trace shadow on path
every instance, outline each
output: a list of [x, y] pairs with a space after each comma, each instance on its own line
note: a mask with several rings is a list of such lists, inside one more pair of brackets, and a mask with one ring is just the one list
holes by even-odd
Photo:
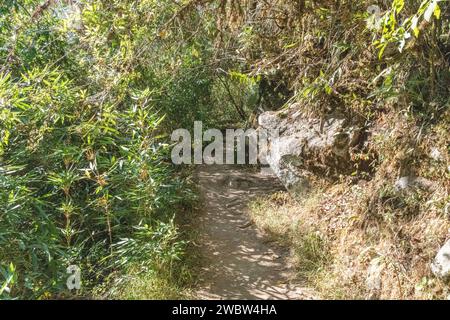
[[290, 280], [292, 273], [286, 260], [287, 254], [285, 250], [267, 242], [254, 225], [249, 223], [249, 218], [247, 212], [247, 205], [254, 198], [276, 192], [283, 189], [274, 176], [250, 172], [243, 167], [227, 165], [217, 165], [209, 166], [205, 165], [198, 167], [197, 176], [202, 196], [204, 211], [200, 219], [200, 240], [202, 244], [203, 264], [200, 277], [200, 288], [197, 293], [197, 297], [201, 299], [307, 299], [311, 297], [311, 291], [298, 285], [292, 284]]

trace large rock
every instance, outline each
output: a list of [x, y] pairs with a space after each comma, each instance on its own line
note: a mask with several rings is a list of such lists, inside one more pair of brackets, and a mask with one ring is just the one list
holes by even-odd
[[382, 288], [382, 274], [384, 267], [379, 258], [376, 258], [371, 261], [367, 271], [366, 284], [369, 293], [368, 298], [372, 300], [374, 299], [378, 299]]
[[439, 278], [444, 279], [449, 279], [450, 277], [450, 241], [449, 239], [439, 251], [431, 265], [431, 269], [434, 275]]
[[265, 129], [269, 134], [269, 143], [267, 149], [262, 152], [266, 161], [288, 190], [296, 194], [300, 194], [308, 190], [308, 174], [313, 173], [319, 173], [325, 175], [350, 169], [349, 152], [350, 147], [358, 144], [360, 136], [356, 130], [346, 127], [346, 120], [342, 117], [329, 117], [325, 119], [314, 118], [306, 116], [301, 112], [301, 105], [293, 104], [290, 108], [277, 112], [266, 112], [260, 115], [258, 120], [260, 129]]
[[397, 179], [394, 185], [394, 190], [399, 191], [410, 189], [415, 187], [418, 188], [425, 190], [433, 190], [436, 188], [436, 184], [433, 182], [429, 180], [422, 177], [406, 176]]

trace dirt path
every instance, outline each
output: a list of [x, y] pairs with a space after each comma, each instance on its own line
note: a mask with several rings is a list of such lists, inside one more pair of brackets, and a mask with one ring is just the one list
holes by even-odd
[[197, 293], [198, 299], [306, 299], [311, 296], [307, 289], [291, 283], [292, 273], [286, 260], [287, 254], [285, 250], [267, 242], [264, 236], [254, 225], [249, 223], [247, 208], [248, 202], [256, 197], [272, 193], [282, 188], [274, 177], [257, 173], [252, 173], [240, 167], [223, 165], [198, 167], [197, 175], [204, 203], [204, 212], [199, 225], [203, 259], [202, 271], [200, 276], [201, 284]]

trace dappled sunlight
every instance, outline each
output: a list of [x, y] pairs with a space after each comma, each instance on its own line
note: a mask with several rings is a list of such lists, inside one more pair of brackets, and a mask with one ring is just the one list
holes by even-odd
[[200, 167], [197, 173], [204, 204], [204, 211], [200, 219], [203, 260], [202, 272], [200, 278], [200, 289], [197, 294], [201, 298], [240, 299], [303, 299], [311, 297], [311, 291], [292, 281], [293, 275], [288, 263], [286, 250], [273, 244], [268, 244], [264, 235], [249, 221], [248, 210], [247, 206], [251, 200], [283, 189], [275, 177], [258, 173], [253, 173], [242, 167], [213, 165]]

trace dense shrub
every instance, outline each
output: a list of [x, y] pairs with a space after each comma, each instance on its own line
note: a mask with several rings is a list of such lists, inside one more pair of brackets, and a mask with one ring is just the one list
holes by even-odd
[[[302, 109], [321, 118], [338, 112], [347, 117], [352, 126], [360, 128], [366, 138], [387, 119], [405, 124], [401, 138], [394, 135], [370, 143], [354, 157], [370, 161], [371, 168], [361, 176], [378, 171], [387, 178], [397, 175], [422, 174], [448, 187], [446, 168], [433, 171], [425, 168], [419, 160], [426, 157], [432, 140], [437, 148], [448, 151], [450, 71], [449, 10], [448, 1], [428, 0], [357, 1], [337, 0], [198, 0], [186, 1], [154, 0], [3, 0], [0, 4], [0, 295], [7, 298], [22, 297], [48, 298], [66, 293], [66, 267], [74, 263], [82, 268], [85, 295], [102, 279], [127, 269], [146, 268], [149, 274], [163, 273], [172, 275], [173, 262], [182, 256], [183, 248], [173, 217], [184, 209], [193, 196], [178, 168], [173, 168], [168, 159], [168, 135], [175, 128], [192, 128], [193, 120], [203, 120], [206, 126], [253, 124], [260, 111], [279, 109], [294, 99]], [[379, 11], [367, 10], [377, 4]], [[148, 283], [166, 283], [147, 279]]]
[[[76, 265], [81, 268], [83, 285], [81, 293], [85, 294], [111, 272], [124, 270], [131, 264], [145, 266], [154, 272], [164, 269], [165, 273], [183, 253], [183, 245], [173, 220], [181, 205], [192, 199], [192, 193], [168, 159], [168, 149], [161, 124], [172, 105], [158, 104], [163, 88], [169, 95], [177, 92], [162, 87], [170, 76], [157, 73], [158, 65], [150, 65], [154, 46], [143, 47], [154, 37], [154, 24], [141, 24], [146, 6], [159, 7], [157, 1], [91, 1], [83, 3], [82, 13], [61, 3], [34, 1], [11, 1], [1, 5], [0, 34], [2, 68], [0, 74], [0, 261], [2, 267], [1, 294], [10, 297], [48, 298], [66, 293], [67, 266]], [[141, 6], [134, 11], [128, 8], [134, 5]]]

